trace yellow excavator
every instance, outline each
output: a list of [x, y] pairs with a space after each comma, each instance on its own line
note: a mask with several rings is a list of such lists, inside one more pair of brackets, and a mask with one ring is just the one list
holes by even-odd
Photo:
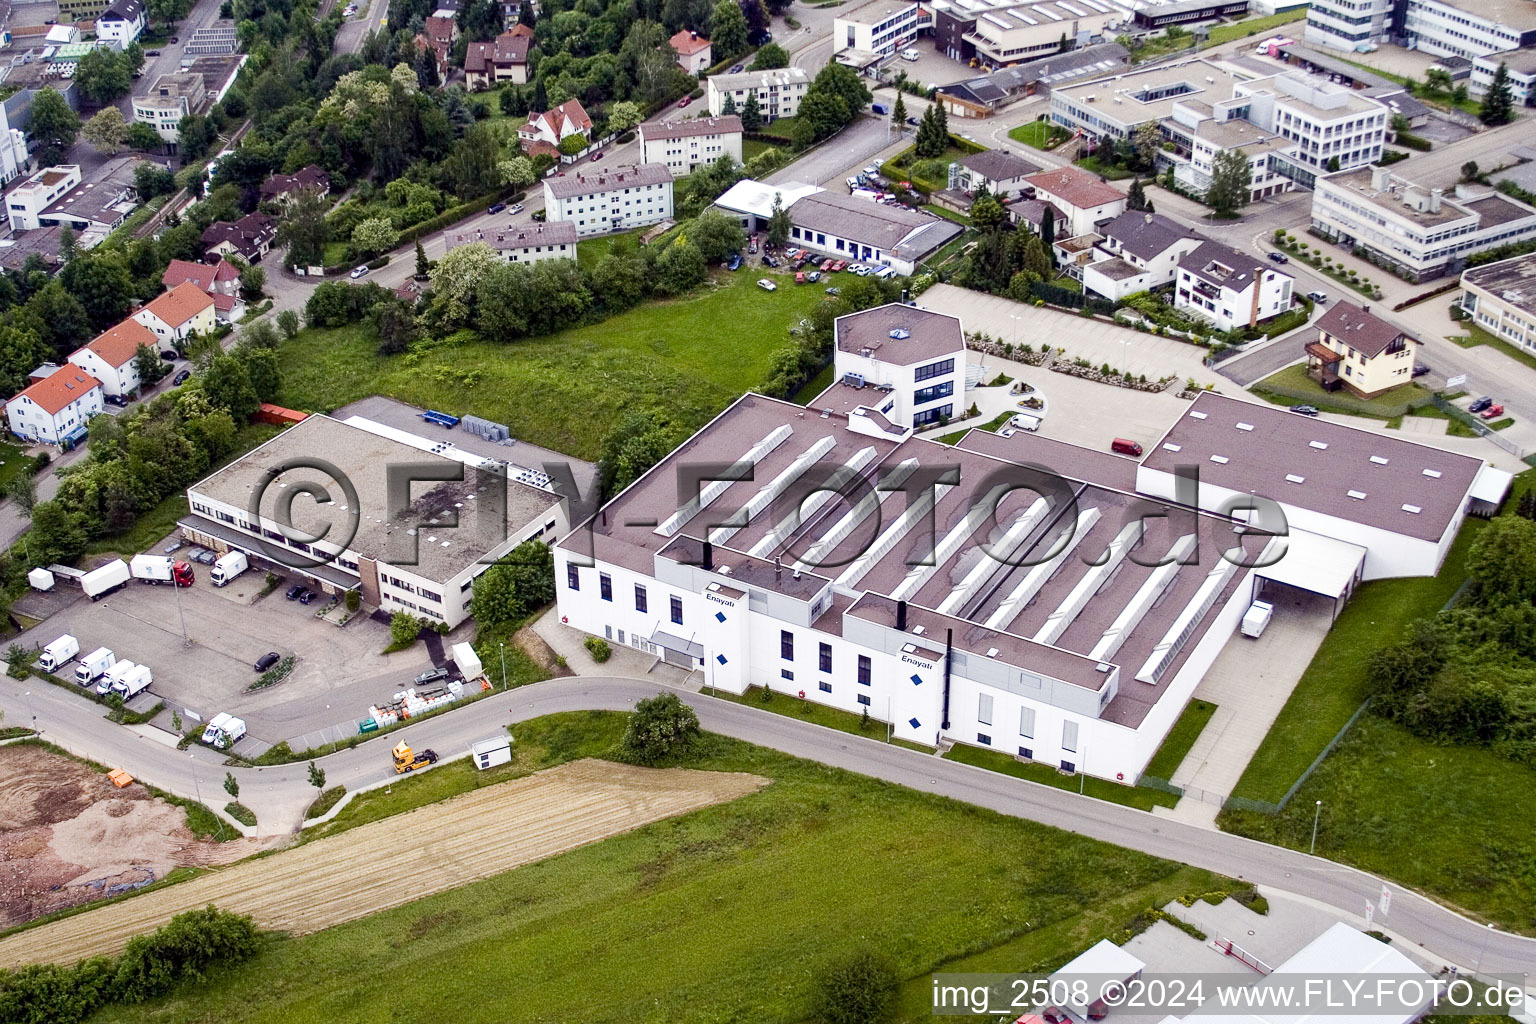
[[419, 751], [413, 752], [406, 742], [402, 740], [393, 749], [394, 765], [396, 773], [400, 774], [416, 770], [436, 763], [439, 758], [435, 751], [425, 748]]

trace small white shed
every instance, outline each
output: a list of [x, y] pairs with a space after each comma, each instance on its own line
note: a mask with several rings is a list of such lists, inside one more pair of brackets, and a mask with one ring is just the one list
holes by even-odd
[[478, 741], [472, 745], [471, 752], [476, 768], [482, 770], [510, 762], [511, 758], [511, 735]]
[[51, 591], [55, 585], [55, 578], [53, 573], [46, 569], [41, 567], [31, 569], [28, 574], [28, 582], [31, 587], [39, 591]]

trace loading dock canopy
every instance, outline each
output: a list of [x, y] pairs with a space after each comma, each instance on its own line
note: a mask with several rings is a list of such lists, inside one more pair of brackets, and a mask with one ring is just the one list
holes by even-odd
[[1510, 488], [1513, 477], [1511, 473], [1496, 468], [1491, 465], [1484, 465], [1475, 478], [1468, 493], [1474, 504], [1481, 503], [1492, 509], [1502, 503]]
[[1366, 548], [1316, 534], [1293, 529], [1283, 540], [1286, 546], [1285, 554], [1272, 565], [1255, 570], [1256, 575], [1264, 579], [1322, 595], [1336, 600], [1347, 595], [1360, 575], [1366, 554]]

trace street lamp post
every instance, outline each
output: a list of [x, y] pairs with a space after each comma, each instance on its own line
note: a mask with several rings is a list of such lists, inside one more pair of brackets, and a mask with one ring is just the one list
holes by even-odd
[[1316, 801], [1315, 809], [1314, 822], [1311, 839], [1309, 854], [1315, 855], [1315, 848], [1322, 802], [1320, 799]]
[[1481, 966], [1492, 932], [1495, 928], [1495, 924], [1490, 922], [1486, 926], [1483, 943], [1479, 953], [1476, 965], [1474, 969], [1474, 977], [1480, 974]]
[[507, 679], [505, 661], [505, 642], [499, 642], [500, 651], [502, 678], [502, 690], [506, 688]]
[[31, 727], [34, 734], [38, 734], [37, 723], [37, 717], [35, 711], [35, 707], [32, 701], [32, 695], [31, 691], [25, 691], [25, 697], [27, 702], [31, 723]]
[[190, 647], [190, 641], [186, 625], [181, 595], [182, 586], [174, 577], [174, 572], [172, 582], [175, 591], [179, 617], [183, 636], [183, 647]]

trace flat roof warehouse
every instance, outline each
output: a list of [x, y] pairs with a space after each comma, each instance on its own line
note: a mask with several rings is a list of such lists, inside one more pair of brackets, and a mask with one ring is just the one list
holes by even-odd
[[[476, 504], [487, 503], [495, 510], [502, 484], [475, 471], [471, 467], [495, 468], [494, 461], [459, 451], [444, 443], [425, 449], [387, 435], [391, 428], [375, 424], [366, 426], [314, 414], [189, 489], [194, 504], [199, 496], [245, 511], [261, 488], [261, 515], [279, 523], [278, 505], [299, 482], [310, 481], [325, 487], [333, 504], [323, 507], [311, 497], [292, 500], [293, 528], [313, 537], [329, 523], [334, 536], [356, 530], [346, 547], [363, 557], [404, 565], [410, 563], [389, 554], [414, 543], [417, 561], [409, 566], [414, 574], [446, 583], [505, 542], [509, 524], [519, 526], [539, 517], [563, 501], [556, 493], [507, 479], [504, 514], [477, 513]], [[388, 468], [419, 464], [442, 470], [464, 466], [463, 480], [419, 481], [412, 486], [410, 505], [390, 516]], [[299, 467], [303, 460], [318, 457], [335, 466], [353, 486], [357, 503], [354, 508], [341, 487], [322, 470]], [[316, 545], [318, 557], [331, 552], [322, 549], [331, 545]], [[276, 545], [283, 542], [264, 530]], [[441, 522], [441, 534], [430, 528]]]

